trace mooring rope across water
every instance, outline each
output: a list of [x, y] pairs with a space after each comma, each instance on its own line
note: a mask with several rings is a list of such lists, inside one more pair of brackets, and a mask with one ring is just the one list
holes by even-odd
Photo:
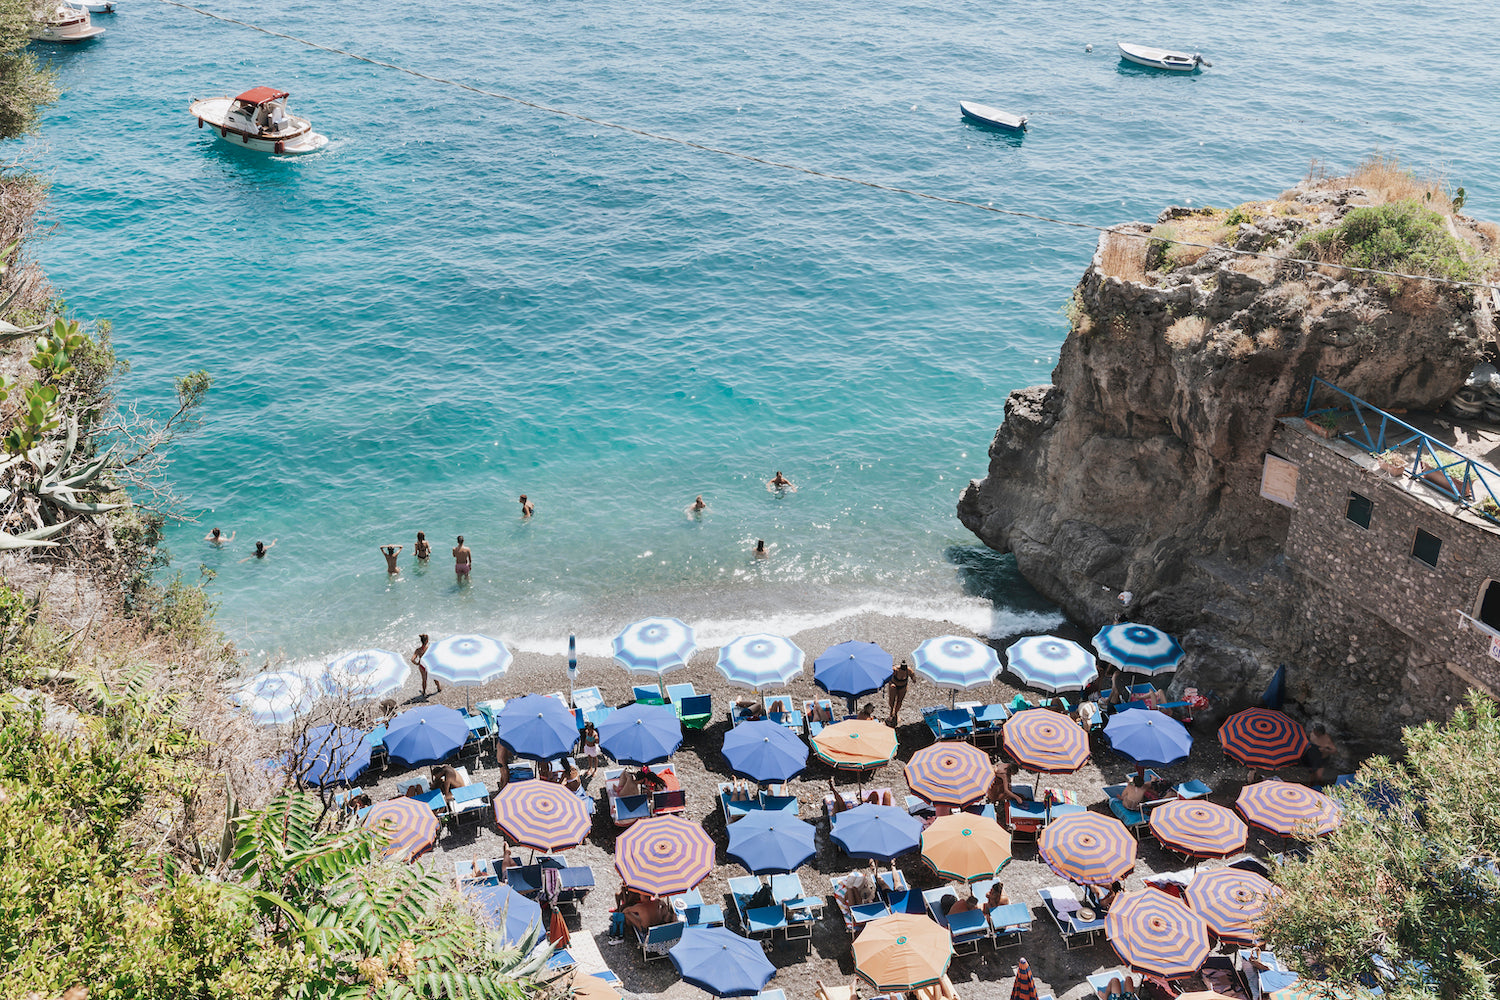
[[[772, 168], [937, 203], [969, 208], [998, 215], [1129, 238], [1152, 240], [1171, 245], [1224, 252], [1235, 256], [1267, 259], [1283, 263], [1298, 260], [1262, 251], [1242, 250], [1226, 246], [1155, 237], [1148, 233], [1125, 232], [1113, 227], [1044, 215], [872, 181], [760, 156], [598, 118], [432, 74], [268, 28], [176, 0], [159, 0], [159, 2], [223, 22], [360, 62], [396, 71], [416, 78], [508, 102], [534, 110], [649, 139]], [[1308, 267], [1331, 267], [1346, 273], [1376, 275], [1469, 288], [1499, 290], [1494, 284], [1308, 260]]]

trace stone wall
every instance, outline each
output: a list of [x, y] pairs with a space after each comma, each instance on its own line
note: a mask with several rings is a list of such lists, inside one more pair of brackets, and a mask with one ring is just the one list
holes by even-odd
[[[1431, 671], [1442, 668], [1494, 695], [1500, 694], [1500, 662], [1490, 657], [1491, 634], [1471, 625], [1459, 612], [1473, 615], [1487, 580], [1500, 579], [1500, 530], [1407, 476], [1399, 480], [1381, 471], [1372, 458], [1349, 443], [1315, 437], [1296, 418], [1284, 420], [1272, 441], [1271, 452], [1298, 465], [1297, 504], [1287, 531], [1286, 558], [1295, 569], [1328, 589], [1331, 599], [1363, 609], [1390, 625], [1409, 641], [1416, 662], [1409, 666], [1407, 682], [1448, 688], [1447, 680], [1429, 676]], [[1442, 540], [1435, 567], [1411, 556], [1418, 528]], [[1351, 491], [1373, 502], [1369, 528], [1362, 527], [1347, 516]], [[1361, 655], [1355, 642], [1348, 655], [1351, 663]]]

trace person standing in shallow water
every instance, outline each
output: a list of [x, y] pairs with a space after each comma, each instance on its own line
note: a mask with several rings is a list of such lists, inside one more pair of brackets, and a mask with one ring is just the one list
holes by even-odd
[[431, 545], [425, 538], [425, 533], [418, 530], [414, 547], [414, 555], [417, 560], [424, 563], [428, 561], [431, 553]]
[[753, 551], [753, 557], [757, 559], [764, 559], [768, 557], [768, 553], [764, 539], [757, 541], [756, 545]]
[[472, 554], [470, 549], [465, 545], [463, 536], [459, 535], [457, 539], [457, 543], [452, 552], [455, 562], [455, 569], [457, 580], [460, 584], [468, 581], [472, 567]]
[[530, 518], [534, 512], [534, 506], [529, 500], [527, 495], [519, 495], [519, 502], [521, 509], [521, 516], [524, 520]]
[[381, 551], [385, 558], [389, 575], [399, 575], [400, 571], [397, 561], [399, 553], [404, 550], [404, 546], [393, 545], [381, 546]]
[[[410, 661], [418, 669], [421, 679], [421, 695], [424, 699], [427, 695], [428, 672], [423, 658], [430, 647], [430, 639], [428, 634], [419, 634], [419, 645], [411, 656]], [[438, 694], [443, 690], [439, 681], [435, 677], [432, 681]]]

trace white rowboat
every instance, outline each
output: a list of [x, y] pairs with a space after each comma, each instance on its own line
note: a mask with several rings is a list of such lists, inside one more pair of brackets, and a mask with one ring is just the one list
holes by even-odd
[[1117, 43], [1122, 58], [1129, 62], [1146, 67], [1181, 72], [1194, 72], [1200, 65], [1209, 66], [1213, 65], [1197, 53], [1187, 53], [1122, 43]]
[[111, 0], [62, 0], [66, 5], [73, 8], [88, 11], [92, 13], [116, 13], [117, 5]]
[[189, 112], [197, 118], [200, 128], [206, 124], [212, 127], [221, 139], [242, 148], [277, 154], [297, 154], [313, 152], [328, 144], [328, 137], [313, 131], [309, 121], [289, 114], [286, 110], [287, 92], [261, 85], [232, 98], [225, 97], [195, 100], [190, 106]]
[[964, 118], [980, 124], [1011, 132], [1021, 132], [1026, 130], [1028, 119], [1024, 116], [1017, 116], [986, 105], [968, 101], [959, 101], [959, 107]]

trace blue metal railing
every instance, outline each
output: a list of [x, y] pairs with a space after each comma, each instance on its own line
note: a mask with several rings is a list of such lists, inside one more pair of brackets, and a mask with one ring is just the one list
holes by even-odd
[[[1375, 456], [1416, 445], [1415, 454], [1405, 463], [1404, 474], [1416, 479], [1493, 523], [1500, 525], [1500, 472], [1457, 452], [1451, 447], [1380, 409], [1320, 378], [1314, 376], [1310, 383], [1302, 418], [1315, 421], [1325, 413], [1347, 418], [1351, 411], [1359, 427], [1338, 433], [1340, 437]], [[1324, 401], [1331, 393], [1336, 405], [1315, 407], [1314, 400], [1320, 390], [1326, 390]]]

